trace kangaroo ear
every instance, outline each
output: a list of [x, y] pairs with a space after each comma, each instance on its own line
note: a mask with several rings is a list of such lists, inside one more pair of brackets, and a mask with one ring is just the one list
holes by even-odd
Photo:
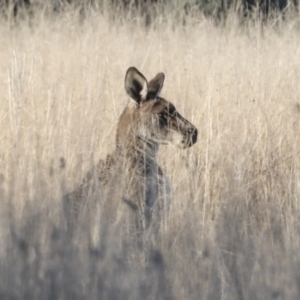
[[160, 93], [163, 87], [163, 85], [165, 77], [164, 73], [159, 73], [149, 82], [148, 87], [148, 99], [153, 99], [157, 97]]
[[148, 84], [146, 78], [134, 67], [130, 67], [127, 71], [125, 78], [125, 89], [127, 93], [132, 99], [138, 103], [139, 103], [146, 100], [148, 92]]

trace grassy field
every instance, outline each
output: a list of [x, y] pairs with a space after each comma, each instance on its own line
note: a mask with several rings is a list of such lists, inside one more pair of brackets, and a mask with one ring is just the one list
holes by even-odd
[[[195, 299], [300, 299], [300, 233], [299, 229], [300, 205], [300, 84], [300, 38], [297, 21], [262, 26], [258, 21], [241, 27], [236, 19], [230, 18], [224, 27], [217, 27], [208, 19], [185, 19], [185, 27], [168, 18], [157, 18], [156, 22], [146, 28], [138, 17], [133, 21], [111, 20], [106, 15], [94, 16], [78, 23], [72, 15], [66, 14], [59, 19], [39, 18], [33, 27], [25, 22], [13, 27], [4, 22], [0, 26], [0, 91], [1, 99], [0, 122], [0, 196], [0, 299]], [[128, 100], [124, 90], [124, 77], [128, 66], [135, 66], [149, 78], [162, 71], [167, 75], [162, 96], [174, 103], [180, 113], [199, 128], [198, 144], [187, 150], [179, 150], [169, 146], [161, 147], [159, 161], [172, 184], [173, 202], [167, 219], [153, 248], [149, 252], [146, 263], [141, 263], [132, 247], [119, 247], [119, 237], [114, 228], [86, 228], [73, 237], [65, 229], [62, 195], [78, 186], [91, 165], [114, 149], [117, 119]]]

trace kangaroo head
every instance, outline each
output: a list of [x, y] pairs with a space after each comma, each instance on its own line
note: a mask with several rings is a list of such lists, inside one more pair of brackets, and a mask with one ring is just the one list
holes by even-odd
[[130, 98], [130, 101], [120, 118], [117, 135], [117, 144], [120, 139], [127, 139], [129, 133], [141, 139], [148, 143], [157, 144], [171, 144], [183, 149], [187, 148], [196, 143], [198, 133], [196, 127], [180, 115], [172, 103], [159, 96], [162, 89], [165, 77], [163, 73], [158, 73], [149, 83], [146, 79], [136, 68], [130, 67], [127, 71], [125, 78], [125, 89]]

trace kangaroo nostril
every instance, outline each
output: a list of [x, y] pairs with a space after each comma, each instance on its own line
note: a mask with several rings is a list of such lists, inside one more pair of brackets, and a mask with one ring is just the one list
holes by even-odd
[[193, 136], [191, 136], [193, 144], [195, 144], [197, 142], [198, 130], [196, 128], [192, 128], [191, 130], [190, 128], [190, 134]]

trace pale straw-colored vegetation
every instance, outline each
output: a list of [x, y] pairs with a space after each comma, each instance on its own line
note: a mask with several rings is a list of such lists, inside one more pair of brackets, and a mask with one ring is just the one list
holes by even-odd
[[[0, 146], [1, 193], [0, 216], [0, 299], [281, 299], [299, 299], [300, 241], [299, 227], [300, 207], [300, 118], [300, 39], [297, 21], [262, 25], [258, 22], [240, 25], [235, 18], [229, 19], [225, 26], [216, 27], [211, 20], [187, 18], [184, 26], [168, 17], [158, 18], [155, 23], [145, 28], [142, 20], [111, 20], [105, 15], [96, 15], [79, 22], [72, 14], [65, 13], [59, 18], [40, 17], [31, 27], [25, 22], [15, 26], [2, 22], [0, 28]], [[179, 112], [196, 126], [199, 132], [197, 144], [185, 151], [162, 145], [159, 154], [159, 162], [172, 183], [173, 203], [145, 260], [133, 245], [119, 244], [118, 228], [104, 228], [99, 220], [98, 226], [85, 223], [80, 232], [70, 235], [66, 229], [65, 218], [65, 207], [61, 200], [63, 194], [77, 187], [91, 166], [114, 149], [117, 120], [128, 100], [124, 88], [124, 75], [128, 67], [134, 65], [150, 79], [161, 70], [166, 76], [162, 96], [175, 104]]]

